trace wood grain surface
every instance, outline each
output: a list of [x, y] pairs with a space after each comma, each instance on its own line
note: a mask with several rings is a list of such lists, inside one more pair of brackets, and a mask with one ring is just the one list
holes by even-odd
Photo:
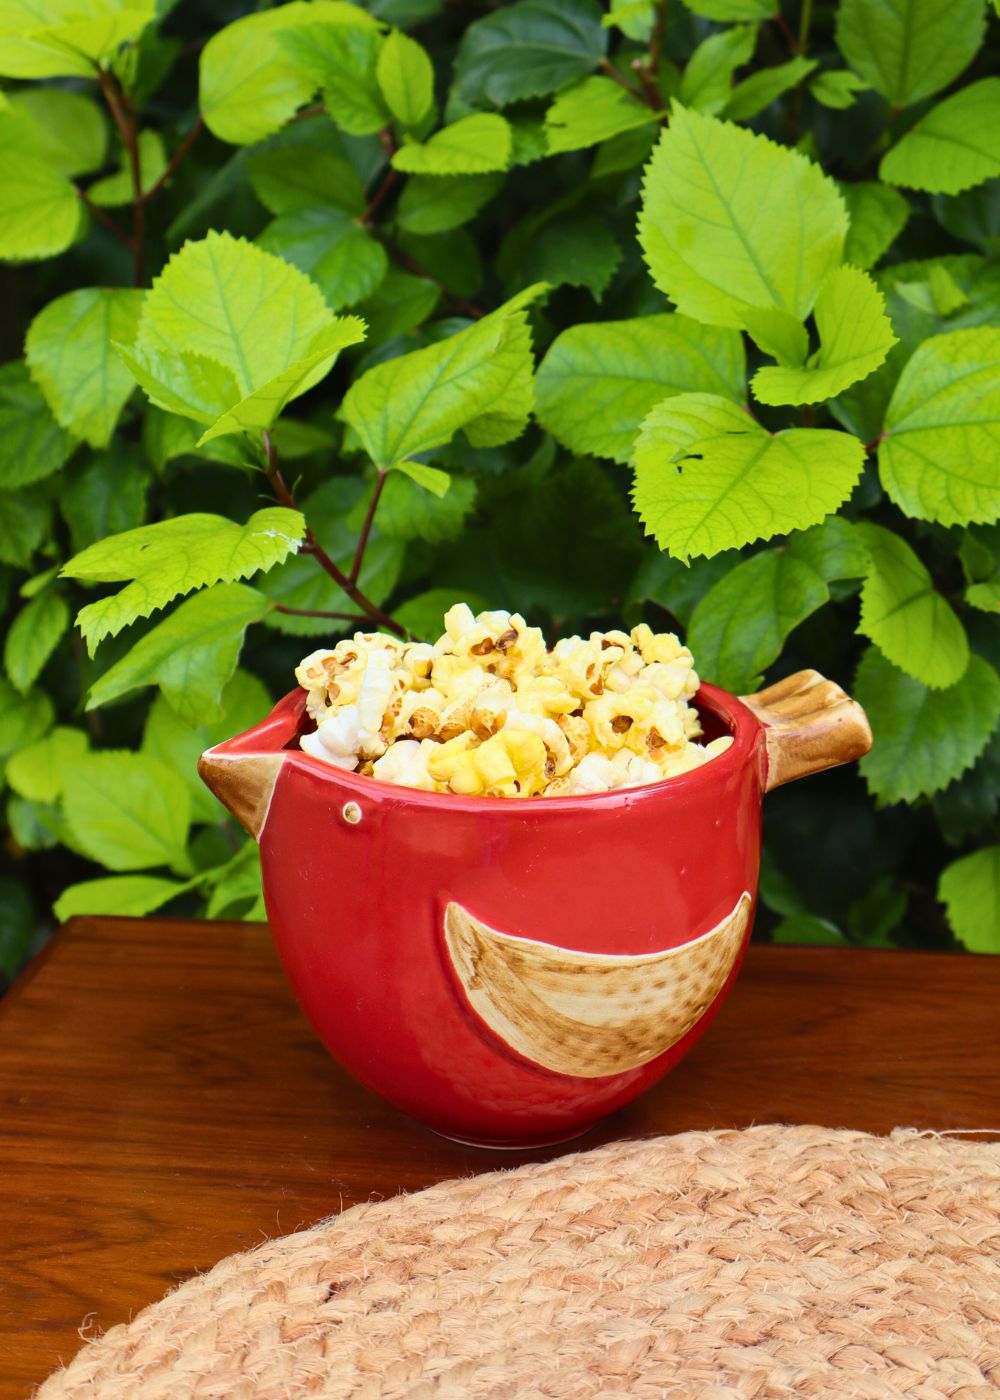
[[23, 1397], [87, 1337], [129, 1317], [177, 1283], [234, 1251], [313, 1223], [356, 1202], [624, 1137], [781, 1121], [885, 1131], [899, 1125], [944, 1129], [1000, 1129], [1000, 959], [944, 954], [753, 946], [727, 1006], [692, 1055], [653, 1091], [568, 1148], [521, 1154], [466, 1149], [436, 1137], [352, 1083], [319, 1045], [287, 989], [265, 926], [157, 920], [75, 920], [0, 1005], [0, 1397]]

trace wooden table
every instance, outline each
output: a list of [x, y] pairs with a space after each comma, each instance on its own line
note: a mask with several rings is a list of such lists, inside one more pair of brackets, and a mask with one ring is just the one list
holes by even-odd
[[[0, 1396], [21, 1397], [80, 1346], [80, 1338], [128, 1318], [177, 1283], [234, 1251], [310, 1224], [356, 1202], [560, 1152], [498, 1153], [460, 1147], [431, 1134], [354, 1084], [318, 1045], [286, 986], [265, 927], [254, 925], [156, 920], [73, 920], [0, 1007]], [[936, 1128], [995, 1128], [1000, 1122], [1000, 958], [875, 951], [753, 946], [732, 996], [704, 1040], [661, 1085], [570, 1149], [615, 1138], [776, 1121], [807, 1122], [884, 1132], [899, 1124]]]

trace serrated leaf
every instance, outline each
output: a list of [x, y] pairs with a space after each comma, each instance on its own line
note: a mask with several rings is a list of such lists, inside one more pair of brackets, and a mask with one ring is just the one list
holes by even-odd
[[935, 590], [930, 575], [910, 546], [898, 534], [868, 522], [859, 527], [871, 562], [862, 590], [859, 632], [868, 637], [893, 664], [928, 687], [940, 690], [957, 685], [969, 665], [969, 646], [964, 627], [945, 599]]
[[8, 677], [18, 691], [24, 694], [28, 692], [61, 639], [70, 623], [70, 610], [64, 598], [56, 592], [47, 591], [30, 600], [16, 615], [7, 633], [4, 646], [4, 664]]
[[88, 737], [83, 731], [66, 726], [57, 726], [42, 739], [19, 750], [8, 759], [5, 777], [11, 788], [26, 799], [45, 804], [55, 803], [62, 794], [65, 776], [80, 756], [87, 752], [89, 745]]
[[63, 567], [61, 574], [90, 583], [129, 581], [123, 590], [84, 607], [76, 619], [92, 653], [103, 637], [113, 635], [138, 618], [150, 615], [179, 595], [220, 582], [233, 582], [269, 569], [295, 551], [305, 532], [301, 513], [281, 507], [269, 507], [256, 511], [244, 526], [212, 514], [187, 514], [103, 539], [78, 554]]
[[544, 282], [552, 286], [568, 285], [586, 288], [596, 302], [601, 300], [622, 260], [622, 250], [602, 217], [594, 212], [553, 221], [545, 224], [532, 239], [519, 263], [517, 274], [507, 282], [508, 293], [534, 282]]
[[991, 77], [974, 83], [936, 105], [883, 157], [879, 170], [880, 178], [890, 183], [933, 193], [954, 195], [1000, 175], [1000, 77]]
[[[638, 237], [656, 285], [686, 314], [712, 324], [742, 327], [745, 305], [783, 308], [801, 320], [810, 312], [823, 277], [839, 263], [847, 227], [846, 210], [834, 184], [801, 154], [780, 147], [751, 131], [677, 107], [646, 168]], [[762, 203], [759, 192], [766, 187], [769, 198]]]
[[282, 45], [280, 36], [295, 31], [308, 31], [312, 26], [374, 28], [374, 21], [364, 11], [352, 5], [331, 0], [312, 4], [294, 0], [289, 4], [244, 16], [213, 35], [202, 51], [200, 63], [200, 109], [210, 130], [223, 141], [241, 145], [254, 143], [278, 130], [319, 87], [314, 68]]
[[767, 367], [758, 370], [751, 382], [757, 400], [770, 405], [816, 403], [836, 396], [853, 383], [868, 376], [883, 362], [896, 341], [885, 308], [884, 298], [868, 275], [845, 264], [828, 275], [821, 287], [816, 300], [814, 316], [819, 335], [820, 347], [803, 368]]
[[336, 125], [349, 134], [360, 136], [372, 134], [391, 122], [390, 112], [383, 99], [377, 78], [377, 65], [383, 42], [381, 34], [375, 28], [337, 27], [316, 25], [307, 29], [287, 31], [279, 36], [278, 43], [304, 70], [311, 71], [316, 84], [322, 87], [327, 112]]
[[4, 0], [0, 7], [0, 75], [21, 79], [78, 76], [93, 78], [95, 65], [115, 54], [122, 44], [136, 39], [156, 14], [155, 0], [131, 0], [130, 4], [115, 0], [36, 0]]
[[848, 69], [823, 71], [810, 80], [809, 89], [812, 96], [823, 106], [836, 110], [843, 110], [853, 106], [859, 92], [868, 90], [868, 84]]
[[695, 49], [684, 69], [680, 89], [680, 100], [685, 106], [711, 114], [719, 113], [728, 101], [732, 88], [732, 78], [736, 68], [750, 61], [757, 42], [757, 26], [752, 24], [738, 26], [708, 36]]
[[978, 836], [991, 825], [1000, 805], [1000, 731], [997, 731], [974, 765], [965, 774], [936, 794], [933, 799], [934, 812], [945, 840], [952, 845], [961, 845], [971, 836]]
[[[134, 193], [131, 166], [126, 160], [117, 171], [95, 182], [88, 188], [87, 193], [91, 202], [103, 207], [118, 207], [133, 203]], [[151, 129], [140, 132], [138, 140], [141, 186], [143, 192], [149, 191], [162, 176], [167, 167], [167, 158], [162, 136], [156, 131]]]
[[745, 307], [743, 315], [746, 331], [763, 352], [772, 356], [779, 365], [795, 369], [803, 365], [808, 354], [809, 338], [805, 325], [789, 312], [773, 307]]
[[707, 327], [676, 313], [572, 326], [553, 341], [536, 377], [536, 414], [542, 426], [573, 452], [606, 456], [623, 463], [629, 461], [640, 424], [653, 406], [669, 395], [687, 392], [715, 393], [739, 402], [744, 394], [745, 366], [742, 338], [733, 330]]
[[509, 166], [512, 147], [510, 125], [496, 113], [478, 113], [464, 118], [438, 131], [425, 142], [411, 142], [400, 147], [392, 157], [392, 165], [400, 172], [430, 176], [473, 175], [505, 170]]
[[777, 0], [685, 0], [686, 8], [699, 16], [720, 22], [756, 22], [773, 18], [778, 9]]
[[958, 0], [946, 7], [937, 0], [908, 0], [904, 5], [892, 0], [841, 0], [837, 13], [836, 42], [850, 66], [896, 108], [904, 108], [936, 93], [955, 79], [973, 58], [982, 40], [985, 22], [982, 0]]
[[128, 871], [163, 865], [187, 874], [191, 867], [185, 853], [191, 810], [190, 797], [181, 777], [156, 760], [137, 753], [107, 751], [82, 755], [64, 775], [63, 809], [74, 841], [84, 853], [113, 871]]
[[487, 103], [500, 107], [526, 98], [543, 96], [557, 91], [596, 68], [604, 55], [607, 41], [598, 5], [588, 0], [520, 0], [472, 23], [465, 28], [454, 69], [454, 87], [459, 98], [473, 107]]
[[946, 230], [962, 241], [972, 244], [986, 253], [1000, 252], [1000, 179], [994, 179], [956, 196], [935, 196], [932, 202], [935, 217]]
[[879, 447], [879, 473], [886, 492], [905, 514], [949, 525], [992, 522], [1000, 512], [1000, 328], [985, 327], [951, 332], [925, 341], [908, 361], [893, 392], [885, 420], [885, 436]]
[[14, 494], [0, 493], [0, 562], [20, 567], [28, 567], [35, 550], [44, 538], [50, 517], [50, 511], [48, 501], [23, 490]]
[[975, 762], [1000, 720], [1000, 675], [984, 660], [973, 653], [961, 682], [947, 689], [934, 691], [897, 669], [873, 646], [863, 654], [853, 692], [868, 714], [874, 737], [873, 748], [859, 763], [869, 790], [881, 804], [910, 802], [944, 788]]
[[862, 578], [868, 572], [869, 556], [862, 535], [857, 526], [839, 516], [832, 516], [806, 531], [797, 532], [789, 538], [786, 548], [790, 554], [806, 563], [827, 583], [837, 581]]
[[180, 718], [192, 726], [221, 716], [221, 693], [235, 671], [247, 626], [262, 617], [273, 607], [269, 599], [251, 587], [235, 584], [219, 584], [190, 596], [97, 679], [89, 691], [87, 710], [104, 705], [136, 688], [157, 684]]
[[642, 521], [660, 546], [682, 560], [694, 555], [710, 555], [764, 538], [813, 525], [838, 508], [850, 496], [860, 476], [864, 459], [864, 446], [852, 435], [821, 429], [791, 429], [771, 435], [742, 410], [722, 397], [706, 394], [681, 394], [656, 406], [644, 421], [635, 449], [636, 472], [633, 499]]
[[408, 180], [396, 207], [396, 216], [399, 226], [417, 234], [431, 234], [448, 231], [469, 222], [503, 185], [502, 176], [497, 174], [453, 177], [415, 176]]
[[75, 241], [81, 225], [82, 205], [75, 188], [66, 176], [28, 151], [0, 147], [0, 260], [17, 261], [46, 258], [63, 251]]
[[190, 351], [172, 353], [115, 344], [113, 348], [131, 375], [153, 404], [170, 413], [180, 415], [201, 424], [212, 423], [241, 400], [234, 373], [217, 361]]
[[697, 661], [698, 675], [739, 695], [759, 688], [763, 673], [780, 654], [789, 633], [830, 599], [826, 582], [808, 563], [784, 549], [765, 550], [738, 564], [710, 589], [693, 612], [686, 639]]
[[621, 133], [657, 123], [658, 115], [631, 95], [609, 77], [590, 76], [561, 93], [546, 111], [545, 132], [547, 150], [550, 155], [589, 147]]
[[428, 114], [433, 104], [434, 88], [434, 73], [430, 58], [422, 45], [395, 28], [386, 38], [377, 58], [376, 75], [384, 99], [393, 116], [405, 126], [411, 128], [417, 126]]
[[388, 258], [384, 248], [366, 229], [341, 210], [313, 205], [276, 218], [256, 239], [259, 246], [284, 259], [307, 274], [319, 288], [331, 309], [335, 310], [354, 305], [375, 291], [388, 270]]
[[48, 477], [63, 465], [73, 450], [74, 442], [55, 420], [41, 392], [31, 380], [24, 361], [13, 361], [0, 367], [0, 490], [11, 490]]
[[144, 296], [141, 291], [118, 288], [85, 288], [65, 294], [50, 303], [32, 320], [25, 342], [26, 361], [33, 379], [40, 386], [59, 424], [94, 447], [107, 446], [123, 407], [136, 385], [133, 377], [114, 350], [111, 342], [131, 343], [135, 337]]
[[330, 143], [337, 135], [327, 123], [328, 140], [322, 142], [293, 144], [280, 137], [253, 152], [249, 162], [250, 181], [257, 197], [272, 214], [282, 215], [318, 205], [331, 206], [353, 216], [362, 214], [365, 207], [364, 189], [357, 171]]
[[911, 211], [907, 200], [897, 191], [877, 182], [871, 181], [854, 184], [842, 184], [839, 188], [847, 206], [850, 224], [844, 248], [844, 261], [856, 267], [866, 270], [874, 266], [891, 246], [907, 222]]
[[107, 126], [101, 109], [86, 95], [53, 87], [29, 87], [11, 94], [8, 108], [0, 119], [0, 146], [13, 146], [22, 151], [30, 149], [46, 165], [67, 176], [89, 173], [104, 165], [107, 146]]
[[[412, 461], [402, 461], [394, 465], [394, 470], [402, 473], [425, 491], [438, 498], [443, 498], [449, 491], [452, 479], [449, 473], [424, 463]], [[388, 490], [391, 484], [387, 483]]]
[[356, 307], [368, 325], [368, 341], [377, 345], [406, 334], [424, 323], [431, 315], [441, 296], [440, 288], [428, 278], [416, 276], [390, 268], [385, 278], [373, 294]]
[[101, 538], [137, 527], [144, 520], [149, 473], [136, 448], [118, 436], [107, 451], [74, 469], [60, 491], [59, 506], [69, 529], [73, 550], [80, 551]]
[[938, 882], [938, 897], [945, 906], [951, 927], [956, 937], [972, 953], [1000, 953], [1000, 845], [991, 845], [953, 862], [944, 869]]
[[125, 875], [104, 877], [77, 883], [66, 888], [55, 903], [54, 910], [57, 919], [63, 922], [75, 916], [98, 915], [139, 918], [150, 914], [190, 888], [190, 883], [143, 875]]
[[468, 328], [440, 342], [376, 366], [354, 381], [343, 400], [342, 415], [358, 435], [373, 463], [386, 469], [451, 440], [456, 431], [486, 414], [505, 407], [511, 384], [531, 375], [530, 337], [523, 308], [540, 292], [540, 288], [530, 288]]
[[732, 121], [745, 121], [755, 116], [769, 106], [783, 94], [803, 81], [817, 67], [817, 61], [798, 54], [787, 62], [758, 71], [736, 85], [724, 108], [724, 115]]

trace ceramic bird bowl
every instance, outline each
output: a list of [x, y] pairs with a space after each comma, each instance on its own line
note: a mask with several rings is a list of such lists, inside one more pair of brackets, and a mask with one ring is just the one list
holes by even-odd
[[290, 694], [256, 727], [207, 751], [198, 763], [201, 777], [260, 844], [266, 905], [279, 954], [298, 1000], [328, 1049], [359, 1081], [441, 1134], [480, 1146], [521, 1147], [569, 1140], [652, 1085], [682, 1058], [708, 1026], [736, 976], [750, 933], [758, 884], [762, 795], [785, 782], [858, 758], [870, 748], [871, 732], [861, 707], [815, 671], [803, 671], [753, 696], [739, 698], [704, 683], [695, 698], [707, 739], [730, 733], [735, 741], [724, 753], [691, 772], [649, 786], [589, 795], [520, 800], [427, 793], [341, 770], [301, 752], [297, 737], [310, 727], [303, 690]]

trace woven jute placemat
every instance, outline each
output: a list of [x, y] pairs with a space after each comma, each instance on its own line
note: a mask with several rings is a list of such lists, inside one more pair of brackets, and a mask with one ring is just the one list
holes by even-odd
[[798, 1396], [995, 1400], [1000, 1390], [1000, 1145], [898, 1131], [888, 1138], [809, 1127], [769, 1126], [620, 1143], [541, 1164], [445, 1183], [419, 1193], [355, 1207], [335, 1219], [223, 1261], [92, 1344], [41, 1388], [38, 1400], [294, 1400], [298, 1397], [423, 1400], [427, 1397], [680, 1397], [693, 1400]]

